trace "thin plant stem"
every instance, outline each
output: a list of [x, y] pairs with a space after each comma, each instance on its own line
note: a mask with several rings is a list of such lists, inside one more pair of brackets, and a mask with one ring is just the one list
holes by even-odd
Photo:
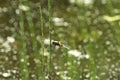
[[[48, 13], [49, 23], [49, 32], [50, 44], [49, 48], [50, 50], [50, 54], [48, 60], [49, 63], [48, 68], [49, 75], [51, 78], [50, 74], [51, 69], [50, 71], [51, 68], [51, 60], [52, 48], [52, 44], [51, 43], [52, 39], [51, 28], [52, 30], [51, 25], [51, 5], [50, 0], [48, 0], [48, 9], [49, 15]], [[51, 79], [50, 78], [50, 80], [51, 80]]]
[[44, 70], [45, 72], [44, 63], [45, 65], [44, 58], [44, 30], [43, 21], [43, 17], [41, 5], [40, 3], [40, 15], [41, 25], [40, 23], [42, 37], [42, 55], [43, 53], [42, 62], [41, 61], [42, 65], [41, 68], [42, 66], [41, 71], [41, 76], [42, 74], [41, 79], [41, 80], [45, 80], [45, 74]]
[[26, 4], [25, 2], [26, 6], [28, 6], [29, 8], [28, 12], [27, 10], [26, 13], [27, 19], [30, 32], [30, 34], [32, 42], [33, 54], [35, 54], [35, 58], [36, 68], [37, 76], [38, 80], [40, 80], [41, 76], [40, 65], [40, 57], [37, 44], [36, 38], [35, 29], [34, 25], [32, 21], [32, 16], [31, 18], [32, 15], [30, 10], [29, 1], [27, 0], [26, 0]]
[[[21, 35], [20, 42], [20, 50], [19, 54], [20, 58], [20, 69], [22, 80], [29, 80], [29, 76], [27, 64], [28, 61], [26, 53], [26, 41], [25, 43], [26, 38], [24, 30], [24, 20], [22, 10], [20, 10], [19, 20], [20, 30], [20, 37]], [[22, 5], [22, 0], [19, 0], [19, 6]]]

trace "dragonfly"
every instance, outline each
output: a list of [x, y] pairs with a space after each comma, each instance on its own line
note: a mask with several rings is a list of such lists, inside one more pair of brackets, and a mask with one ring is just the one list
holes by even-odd
[[70, 48], [62, 43], [63, 42], [52, 40], [52, 45], [62, 47], [68, 49]]

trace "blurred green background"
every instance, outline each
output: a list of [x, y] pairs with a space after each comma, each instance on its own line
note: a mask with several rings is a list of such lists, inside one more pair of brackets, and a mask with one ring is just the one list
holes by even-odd
[[[120, 23], [120, 0], [0, 0], [0, 80], [120, 80]], [[59, 41], [64, 46], [58, 46], [54, 45], [49, 41], [55, 41]]]

